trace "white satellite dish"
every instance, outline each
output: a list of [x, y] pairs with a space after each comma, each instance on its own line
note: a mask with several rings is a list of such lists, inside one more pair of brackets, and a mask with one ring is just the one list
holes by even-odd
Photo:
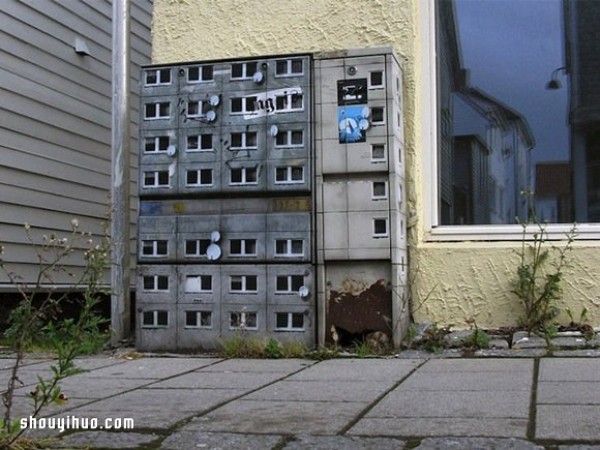
[[209, 100], [209, 104], [212, 106], [218, 106], [220, 102], [220, 100], [219, 95], [215, 94], [211, 96]]
[[361, 113], [364, 118], [368, 118], [370, 115], [370, 108], [368, 106], [364, 106], [366, 107], [363, 107]]
[[221, 236], [220, 235], [219, 231], [213, 231], [211, 234], [211, 240], [214, 244], [215, 243], [219, 241]]
[[370, 125], [369, 121], [363, 118], [363, 119], [360, 120], [358, 125], [361, 130], [364, 131], [368, 130], [370, 126]]
[[278, 128], [277, 125], [272, 125], [270, 128], [270, 135], [273, 137], [277, 136], [278, 132]]
[[175, 146], [173, 145], [169, 145], [167, 148], [166, 152], [168, 156], [172, 157], [176, 155], [177, 150]]
[[298, 295], [302, 298], [304, 298], [308, 297], [309, 293], [309, 291], [308, 287], [304, 286], [301, 286], [298, 291]]
[[262, 72], [258, 71], [254, 73], [252, 78], [255, 83], [259, 84], [263, 82], [264, 76]]
[[206, 120], [209, 122], [213, 122], [216, 118], [216, 112], [212, 110], [211, 110], [206, 113]]
[[208, 246], [206, 254], [208, 259], [208, 260], [215, 261], [213, 260], [218, 260], [221, 256], [222, 252], [220, 247], [216, 244], [212, 243]]

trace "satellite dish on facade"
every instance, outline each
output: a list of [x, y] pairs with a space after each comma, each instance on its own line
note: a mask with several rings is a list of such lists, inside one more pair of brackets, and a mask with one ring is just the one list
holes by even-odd
[[208, 260], [215, 261], [213, 260], [218, 260], [221, 256], [222, 252], [220, 247], [216, 244], [212, 243], [208, 246], [206, 254], [208, 259]]
[[270, 128], [270, 134], [273, 138], [274, 137], [278, 134], [278, 129], [277, 125], [272, 125]]
[[219, 241], [221, 236], [220, 235], [219, 231], [213, 231], [211, 234], [211, 240], [214, 244], [215, 243]]
[[168, 156], [172, 157], [176, 155], [177, 150], [175, 146], [176, 145], [169, 145], [167, 148], [166, 152]]
[[309, 291], [308, 287], [304, 286], [301, 286], [298, 291], [298, 295], [302, 298], [304, 298], [308, 297], [309, 293]]
[[254, 73], [252, 78], [253, 80], [256, 84], [260, 84], [263, 82], [264, 78], [264, 76], [262, 72], [258, 71]]
[[362, 108], [361, 113], [364, 118], [368, 118], [370, 115], [370, 108], [367, 106], [366, 106]]
[[215, 94], [211, 96], [209, 100], [209, 104], [212, 106], [218, 106], [220, 102], [220, 100], [219, 95]]
[[216, 118], [216, 112], [212, 110], [211, 110], [207, 112], [205, 117], [208, 122], [213, 122]]
[[369, 121], [363, 118], [363, 119], [360, 120], [358, 125], [360, 129], [360, 130], [365, 131], [369, 129], [370, 125]]

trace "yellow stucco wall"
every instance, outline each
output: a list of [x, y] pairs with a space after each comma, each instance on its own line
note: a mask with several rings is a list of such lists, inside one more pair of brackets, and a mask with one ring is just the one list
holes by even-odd
[[[404, 73], [405, 141], [407, 172], [407, 197], [409, 208], [416, 213], [409, 235], [414, 305], [426, 300], [414, 313], [417, 321], [436, 322], [464, 328], [466, 319], [475, 318], [481, 328], [514, 325], [521, 312], [515, 297], [510, 294], [510, 280], [516, 269], [515, 242], [488, 243], [476, 242], [442, 243], [425, 242], [423, 197], [425, 176], [421, 164], [424, 151], [431, 151], [426, 135], [433, 132], [426, 117], [429, 85], [426, 81], [431, 74], [427, 64], [422, 64], [421, 56], [432, 42], [422, 36], [423, 12], [429, 5], [428, 0], [154, 0], [153, 37], [153, 63], [164, 63], [233, 57], [318, 51], [388, 45], [392, 46], [401, 57]], [[584, 306], [590, 310], [590, 319], [594, 325], [600, 325], [600, 291], [598, 287], [600, 260], [600, 244], [578, 243], [572, 254], [573, 263], [566, 275], [563, 306], [570, 306], [577, 316]]]

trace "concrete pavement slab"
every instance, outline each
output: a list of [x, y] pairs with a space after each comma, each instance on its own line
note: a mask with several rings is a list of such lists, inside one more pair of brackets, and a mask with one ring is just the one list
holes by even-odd
[[521, 372], [532, 373], [533, 367], [533, 361], [529, 359], [490, 358], [463, 358], [461, 359], [436, 359], [427, 361], [419, 370], [419, 373], [426, 372], [433, 372], [437, 373], [448, 372]]
[[513, 438], [506, 439], [490, 438], [427, 438], [422, 440], [420, 444], [413, 450], [544, 450], [544, 447], [539, 446], [525, 440]]
[[576, 405], [591, 404], [600, 405], [600, 382], [539, 382], [537, 388], [537, 404], [572, 404]]
[[590, 358], [543, 358], [540, 360], [539, 377], [539, 381], [596, 381], [600, 382], [600, 359]]
[[234, 372], [256, 372], [260, 373], [273, 372], [282, 373], [280, 372], [291, 373], [304, 368], [312, 366], [316, 361], [301, 359], [231, 359], [224, 360], [214, 365], [204, 367], [200, 370], [205, 371], [225, 372], [229, 371]]
[[312, 366], [308, 369], [291, 376], [288, 380], [327, 380], [350, 381], [370, 381], [374, 382], [395, 380], [398, 381], [407, 375], [421, 364], [423, 360], [378, 359], [377, 359], [333, 359], [322, 361]]
[[338, 402], [349, 401], [370, 402], [374, 400], [392, 387], [392, 383], [364, 381], [353, 382], [332, 380], [328, 381], [294, 381], [284, 380], [259, 390], [250, 394], [244, 398], [250, 400], [274, 400], [297, 401], [327, 401]]
[[410, 437], [436, 437], [449, 436], [454, 437], [467, 436], [504, 437], [527, 438], [528, 419], [514, 418], [458, 418], [454, 417], [438, 418], [374, 418], [368, 417], [360, 420], [348, 431], [349, 435]]
[[391, 450], [404, 448], [405, 442], [395, 438], [375, 438], [352, 436], [302, 436], [295, 436], [282, 450], [337, 450], [341, 449], [348, 450], [376, 450], [389, 449]]
[[299, 402], [248, 400], [240, 399], [222, 406], [206, 415], [190, 421], [182, 430], [194, 430], [220, 432], [280, 434], [337, 434], [369, 404], [361, 402]]
[[263, 373], [257, 372], [216, 372], [194, 371], [150, 385], [148, 388], [179, 388], [202, 389], [228, 389], [232, 387], [251, 390], [270, 383], [287, 375], [285, 372], [267, 372]]
[[211, 358], [156, 358], [152, 357], [133, 360], [128, 360], [121, 364], [102, 368], [94, 370], [94, 376], [105, 377], [138, 378], [159, 379], [198, 369], [221, 361], [221, 359]]
[[165, 429], [186, 418], [205, 412], [218, 405], [244, 393], [246, 390], [232, 389], [227, 390], [199, 389], [194, 390], [186, 389], [139, 389], [110, 398], [103, 399], [68, 412], [79, 417], [97, 418], [101, 420], [108, 418], [134, 418], [136, 429], [145, 428]]
[[241, 434], [229, 433], [216, 433], [197, 431], [177, 431], [162, 442], [160, 450], [202, 449], [211, 450], [224, 450], [228, 449], [243, 450], [272, 449], [284, 442], [283, 436], [271, 435]]
[[108, 449], [137, 449], [141, 446], [148, 446], [162, 437], [153, 433], [146, 434], [130, 432], [85, 431], [87, 432], [79, 432], [65, 436], [51, 446], [52, 448], [85, 449], [92, 447]]
[[535, 435], [536, 439], [552, 439], [564, 441], [597, 441], [599, 437], [600, 409], [598, 405], [538, 405], [536, 413], [536, 428]]
[[399, 387], [400, 390], [411, 390], [434, 391], [444, 390], [447, 391], [453, 390], [458, 391], [462, 390], [475, 391], [529, 391], [532, 386], [532, 371], [523, 371], [507, 372], [493, 371], [467, 372], [449, 371], [441, 375], [439, 373], [419, 370], [416, 374], [414, 374], [402, 383]]

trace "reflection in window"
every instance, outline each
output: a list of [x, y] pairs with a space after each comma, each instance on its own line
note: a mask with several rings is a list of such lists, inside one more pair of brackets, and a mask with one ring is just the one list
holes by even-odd
[[600, 113], [600, 72], [592, 67], [600, 58], [600, 41], [580, 37], [600, 27], [600, 2], [548, 0], [541, 2], [510, 0], [478, 2], [467, 0], [436, 1], [438, 72], [438, 143], [439, 216], [441, 225], [480, 224], [514, 224], [516, 220], [525, 221], [534, 214], [540, 222], [600, 222]]

